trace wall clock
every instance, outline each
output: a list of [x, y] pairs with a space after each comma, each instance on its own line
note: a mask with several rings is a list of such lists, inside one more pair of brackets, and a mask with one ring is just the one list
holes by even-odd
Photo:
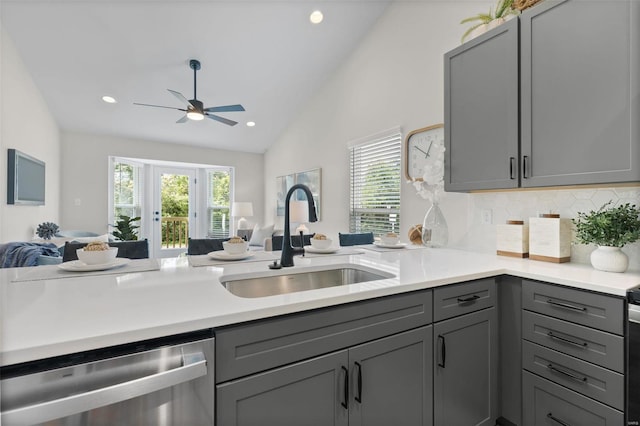
[[434, 152], [433, 148], [444, 146], [444, 124], [437, 124], [412, 131], [407, 136], [405, 140], [405, 174], [408, 179], [414, 181], [423, 181], [422, 177], [424, 173], [425, 167], [438, 161], [437, 155], [432, 155]]

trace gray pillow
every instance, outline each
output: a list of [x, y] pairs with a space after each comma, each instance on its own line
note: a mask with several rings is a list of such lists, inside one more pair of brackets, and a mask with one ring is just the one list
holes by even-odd
[[263, 246], [265, 238], [271, 238], [274, 230], [274, 225], [270, 225], [262, 227], [255, 225], [252, 234], [249, 244], [251, 246]]

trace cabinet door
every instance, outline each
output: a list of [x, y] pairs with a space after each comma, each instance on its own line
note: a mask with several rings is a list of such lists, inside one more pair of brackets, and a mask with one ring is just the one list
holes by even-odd
[[348, 410], [344, 407], [348, 404], [347, 374], [348, 356], [345, 350], [230, 382], [217, 386], [217, 424], [227, 426], [262, 426], [267, 425], [290, 426], [315, 426], [348, 425]]
[[513, 19], [499, 27], [445, 54], [445, 191], [464, 191], [478, 189], [512, 188], [518, 186], [518, 148], [519, 126], [518, 81], [518, 19]]
[[421, 426], [432, 425], [432, 326], [427, 326], [358, 346], [349, 350], [351, 394], [349, 410], [349, 426], [390, 426]]
[[640, 180], [640, 119], [640, 22], [640, 2], [633, 0], [607, 1], [549, 0], [524, 12], [521, 16], [521, 115], [522, 187], [634, 181]]
[[494, 425], [497, 417], [498, 401], [497, 382], [498, 376], [498, 340], [497, 315], [494, 307], [434, 324], [434, 424], [439, 425]]

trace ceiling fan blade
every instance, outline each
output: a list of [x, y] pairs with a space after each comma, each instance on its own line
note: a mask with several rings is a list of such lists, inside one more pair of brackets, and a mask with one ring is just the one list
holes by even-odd
[[170, 109], [182, 111], [186, 111], [186, 109], [182, 109], [178, 108], [165, 106], [148, 104], [140, 103], [134, 103], [136, 102], [132, 103], [135, 105], [144, 106], [156, 107]]
[[210, 114], [205, 114], [205, 116], [213, 120], [218, 121], [225, 124], [232, 126], [236, 125], [237, 123], [236, 121], [230, 120], [216, 115]]
[[184, 123], [188, 121], [188, 119], [187, 115], [184, 115], [184, 116], [180, 118], [180, 119], [175, 122], [177, 123]]
[[205, 108], [204, 111], [207, 112], [228, 112], [245, 111], [244, 107], [239, 104], [235, 104], [237, 105], [232, 105], [220, 106]]
[[192, 106], [195, 107], [195, 105], [194, 105], [179, 92], [170, 89], [166, 89], [182, 102], [188, 106]]

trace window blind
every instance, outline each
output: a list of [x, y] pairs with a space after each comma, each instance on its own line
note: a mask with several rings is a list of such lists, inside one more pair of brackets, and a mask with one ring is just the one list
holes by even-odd
[[400, 227], [401, 147], [401, 134], [400, 129], [370, 138], [350, 147], [350, 232], [372, 232], [376, 235], [392, 232], [398, 232]]

